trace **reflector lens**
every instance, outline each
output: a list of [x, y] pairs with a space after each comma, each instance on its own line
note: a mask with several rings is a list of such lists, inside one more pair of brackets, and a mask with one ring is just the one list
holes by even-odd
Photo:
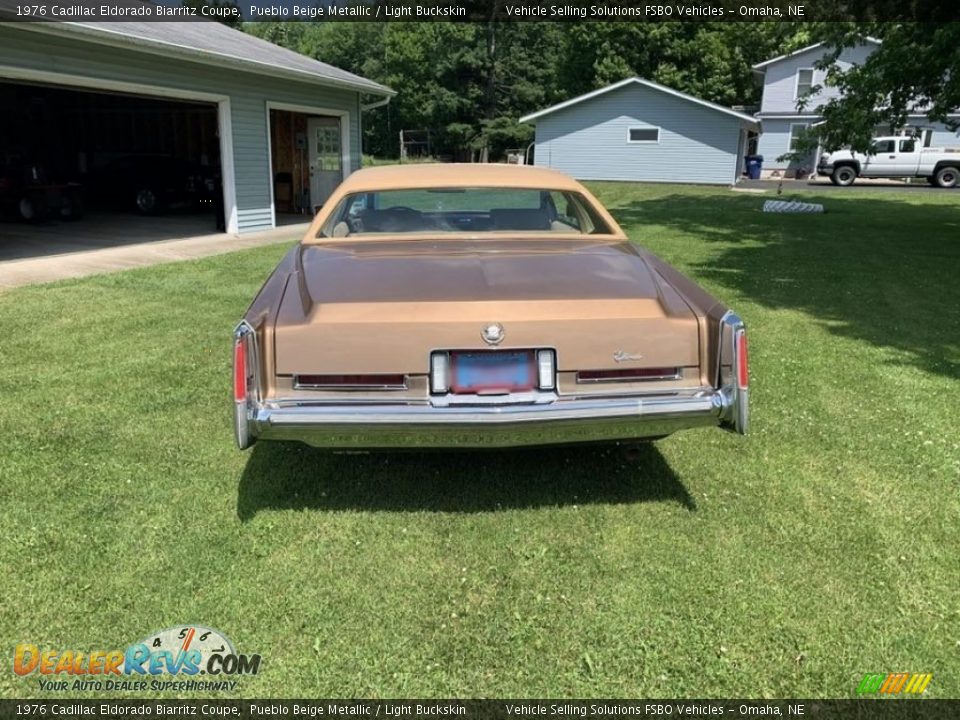
[[449, 389], [449, 355], [446, 353], [434, 353], [431, 357], [431, 393], [446, 393]]
[[538, 384], [540, 389], [548, 390], [555, 388], [555, 365], [554, 352], [551, 350], [539, 350], [537, 353], [538, 377]]
[[737, 372], [738, 386], [741, 388], [748, 388], [749, 377], [748, 370], [748, 346], [745, 332], [742, 329], [737, 335], [736, 341], [737, 359]]
[[296, 384], [300, 386], [344, 388], [371, 388], [394, 387], [405, 387], [405, 376], [401, 374], [370, 374], [366, 375], [354, 374], [339, 374], [335, 375], [296, 375]]
[[668, 378], [674, 378], [680, 374], [680, 369], [676, 367], [670, 368], [636, 368], [617, 370], [591, 370], [578, 372], [578, 381], [619, 381], [646, 380]]
[[247, 385], [246, 380], [247, 376], [246, 363], [246, 344], [245, 340], [241, 338], [236, 341], [234, 351], [234, 395], [236, 403], [245, 401], [247, 393]]

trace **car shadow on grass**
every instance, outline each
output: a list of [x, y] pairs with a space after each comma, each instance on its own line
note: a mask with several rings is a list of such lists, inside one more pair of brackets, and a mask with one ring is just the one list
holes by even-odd
[[[955, 280], [960, 261], [960, 191], [955, 196], [914, 194], [920, 199], [912, 203], [892, 195], [852, 196], [803, 194], [796, 199], [825, 205], [826, 214], [762, 214], [762, 203], [776, 196], [716, 196], [708, 198], [679, 194], [619, 205], [611, 211], [633, 240], [655, 249], [670, 263], [669, 246], [657, 241], [657, 232], [669, 236], [672, 229], [704, 242], [710, 260], [677, 266], [697, 281], [709, 283], [712, 291], [736, 307], [736, 294], [769, 308], [797, 310], [807, 314], [833, 334], [901, 352], [901, 357], [888, 362], [911, 365], [933, 374], [960, 379], [960, 363], [957, 340], [960, 335], [960, 286]], [[691, 239], [680, 237], [678, 243], [690, 243]]]
[[592, 446], [475, 452], [425, 452], [336, 454], [297, 443], [263, 442], [253, 447], [239, 483], [236, 513], [242, 522], [251, 519], [261, 510], [358, 510], [395, 512], [418, 511], [473, 513], [513, 509], [575, 505], [651, 502], [677, 502], [690, 511], [696, 511], [696, 503], [653, 443], [638, 446], [634, 459], [627, 459], [617, 447]]

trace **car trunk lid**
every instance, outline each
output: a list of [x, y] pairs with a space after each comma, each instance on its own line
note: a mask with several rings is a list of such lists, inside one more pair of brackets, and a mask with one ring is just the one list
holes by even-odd
[[653, 272], [629, 243], [555, 239], [485, 240], [441, 240], [341, 242], [303, 247], [300, 272], [287, 287], [276, 327], [277, 374], [354, 373], [427, 373], [432, 350], [491, 349], [480, 334], [491, 322], [503, 325], [504, 338], [498, 349], [555, 348], [559, 371], [616, 367], [680, 367], [697, 365], [699, 352], [697, 318], [676, 292]]

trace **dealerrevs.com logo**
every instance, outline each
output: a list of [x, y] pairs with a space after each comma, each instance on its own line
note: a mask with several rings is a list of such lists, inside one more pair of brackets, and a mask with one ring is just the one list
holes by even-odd
[[19, 676], [36, 678], [42, 691], [186, 691], [195, 690], [202, 691], [235, 690], [238, 684], [236, 677], [259, 674], [261, 655], [238, 653], [229, 639], [217, 630], [197, 625], [182, 625], [162, 630], [122, 649], [83, 651], [40, 647], [29, 643], [18, 644], [14, 651], [13, 670]]

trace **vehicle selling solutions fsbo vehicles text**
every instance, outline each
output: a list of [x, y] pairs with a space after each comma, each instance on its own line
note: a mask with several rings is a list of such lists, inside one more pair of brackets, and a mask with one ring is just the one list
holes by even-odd
[[[574, 5], [515, 5], [509, 4], [504, 7], [508, 18], [527, 18], [549, 19], [576, 18], [580, 19], [595, 18], [622, 18], [687, 19], [718, 18], [735, 16], [748, 17], [784, 17], [781, 8], [774, 6], [763, 6], [743, 5], [733, 8], [728, 8], [710, 5], [654, 4], [634, 7], [599, 4], [590, 6]], [[805, 16], [804, 5], [788, 5], [786, 12], [786, 16], [799, 17]]]

